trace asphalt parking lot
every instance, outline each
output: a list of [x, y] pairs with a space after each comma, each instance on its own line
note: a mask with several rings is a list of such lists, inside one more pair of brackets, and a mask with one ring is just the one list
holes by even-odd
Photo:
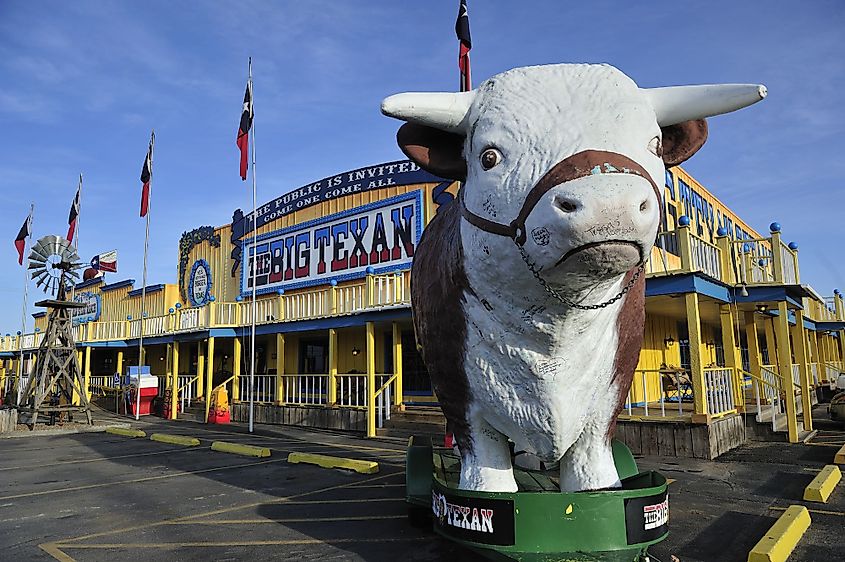
[[[392, 561], [477, 560], [481, 558], [407, 522], [404, 501], [404, 444], [397, 440], [370, 441], [348, 436], [280, 427], [257, 426], [258, 432], [250, 436], [242, 426], [207, 426], [147, 418], [138, 425], [141, 429], [201, 438], [199, 447], [183, 447], [101, 433], [0, 440], [0, 560], [116, 561], [121, 560], [345, 560]], [[750, 549], [788, 505], [798, 503], [810, 506], [813, 523], [790, 560], [840, 560], [845, 558], [845, 493], [841, 484], [827, 505], [801, 502], [802, 489], [845, 441], [845, 431], [819, 420], [821, 430], [812, 444], [753, 443], [712, 462], [651, 457], [637, 459], [641, 467], [659, 470], [670, 479], [671, 514], [669, 539], [651, 549], [657, 561], [715, 561], [745, 560]], [[288, 452], [301, 451], [379, 461], [380, 473], [371, 475], [286, 463]], [[270, 458], [251, 458], [212, 451], [209, 444], [216, 439], [268, 447], [273, 451]]]

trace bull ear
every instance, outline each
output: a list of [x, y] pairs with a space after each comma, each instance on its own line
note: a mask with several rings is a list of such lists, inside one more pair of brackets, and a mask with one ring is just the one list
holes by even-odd
[[397, 132], [397, 141], [402, 152], [422, 168], [442, 178], [465, 181], [467, 172], [466, 163], [463, 156], [464, 136], [413, 123], [404, 123]]
[[707, 140], [708, 132], [708, 126], [704, 119], [686, 121], [661, 128], [662, 132], [663, 160], [667, 167], [675, 166], [687, 160], [700, 149]]

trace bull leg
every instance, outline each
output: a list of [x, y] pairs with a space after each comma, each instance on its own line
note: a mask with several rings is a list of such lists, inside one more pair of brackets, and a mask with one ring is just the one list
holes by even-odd
[[607, 425], [602, 423], [594, 422], [587, 425], [580, 436], [564, 455], [560, 463], [560, 487], [562, 492], [572, 492], [586, 490], [594, 490], [621, 487], [621, 482], [614, 463], [610, 440], [606, 437]]
[[477, 420], [470, 430], [469, 445], [459, 440], [462, 463], [459, 488], [466, 490], [492, 492], [517, 492], [517, 487], [514, 477], [507, 437], [495, 430], [485, 420]]

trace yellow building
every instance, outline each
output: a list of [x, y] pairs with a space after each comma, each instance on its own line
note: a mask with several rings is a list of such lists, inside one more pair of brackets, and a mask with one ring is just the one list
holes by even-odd
[[[234, 419], [245, 421], [250, 394], [256, 404], [255, 421], [363, 431], [370, 436], [406, 407], [437, 402], [415, 346], [410, 312], [409, 271], [419, 235], [440, 206], [451, 203], [459, 185], [433, 176], [409, 161], [398, 161], [341, 173], [301, 187], [260, 206], [255, 218], [236, 209], [231, 224], [193, 228], [181, 236], [175, 283], [149, 286], [144, 291], [131, 279], [109, 284], [97, 278], [77, 285], [75, 298], [89, 305], [78, 314], [76, 336], [89, 391], [96, 396], [112, 391], [114, 374], [139, 363], [139, 343], [143, 334], [144, 362], [159, 379], [160, 396], [176, 394], [177, 400], [163, 406], [165, 413], [192, 409], [206, 418], [213, 389], [227, 389]], [[744, 424], [786, 432], [791, 442], [812, 425], [808, 414], [816, 392], [842, 368], [845, 314], [840, 294], [824, 299], [800, 281], [797, 246], [783, 242], [779, 224], [762, 236], [679, 167], [666, 173], [664, 222], [648, 264], [646, 337], [630, 396], [620, 417], [618, 434], [636, 451], [711, 457], [735, 445]], [[0, 337], [0, 389], [12, 390], [21, 349], [26, 361], [47, 325], [43, 314], [36, 314], [36, 333]], [[252, 318], [256, 324], [255, 353], [250, 352]], [[250, 386], [251, 356], [255, 362], [255, 378]], [[258, 299], [251, 303], [253, 279]]]

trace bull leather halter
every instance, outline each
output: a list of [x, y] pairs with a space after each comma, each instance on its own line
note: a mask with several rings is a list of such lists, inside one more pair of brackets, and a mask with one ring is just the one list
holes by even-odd
[[528, 194], [516, 218], [508, 224], [499, 223], [480, 216], [470, 211], [466, 206], [463, 189], [459, 194], [462, 216], [471, 224], [481, 230], [494, 234], [511, 238], [517, 246], [523, 260], [544, 290], [559, 301], [571, 307], [586, 310], [594, 310], [609, 306], [626, 294], [644, 271], [644, 262], [640, 263], [637, 270], [623, 289], [611, 299], [595, 305], [583, 305], [574, 302], [555, 291], [541, 276], [539, 271], [531, 261], [524, 247], [527, 236], [525, 224], [528, 217], [542, 197], [555, 186], [583, 177], [601, 174], [632, 174], [642, 177], [650, 183], [659, 201], [661, 200], [659, 189], [649, 173], [639, 164], [628, 157], [618, 153], [598, 150], [586, 150], [572, 155], [561, 161], [549, 170], [535, 185]]

